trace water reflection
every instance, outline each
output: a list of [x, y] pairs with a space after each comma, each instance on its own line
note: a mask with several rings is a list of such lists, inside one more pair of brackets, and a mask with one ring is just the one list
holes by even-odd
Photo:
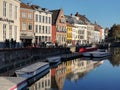
[[103, 61], [99, 60], [101, 61], [84, 60], [77, 59], [72, 61], [72, 66], [71, 64], [72, 68], [72, 72], [71, 73], [66, 75], [66, 78], [70, 80], [71, 81], [75, 81], [75, 82], [86, 75], [88, 72], [95, 68], [103, 63]]
[[36, 82], [29, 87], [29, 90], [47, 90], [51, 88], [51, 71], [50, 69], [49, 73], [48, 73], [44, 76], [41, 78]]
[[120, 48], [111, 48], [110, 50], [111, 54], [111, 58], [109, 59], [111, 64], [114, 66], [119, 66], [120, 64]]
[[56, 68], [52, 68], [51, 70], [52, 74], [51, 72], [52, 75], [51, 77], [52, 79], [52, 83], [51, 88], [57, 90], [62, 90], [64, 84], [66, 73], [66, 65], [63, 61], [63, 63], [57, 66], [59, 67]]
[[51, 68], [50, 72], [48, 74], [41, 78], [39, 80], [29, 87], [29, 90], [63, 90], [64, 84], [66, 79], [70, 80], [71, 81], [76, 81], [83, 77], [89, 72], [93, 69], [102, 64], [103, 64], [103, 61], [99, 60], [98, 61], [88, 60], [84, 60], [79, 58], [79, 59], [70, 60], [65, 62], [63, 62], [59, 65], [57, 67]]

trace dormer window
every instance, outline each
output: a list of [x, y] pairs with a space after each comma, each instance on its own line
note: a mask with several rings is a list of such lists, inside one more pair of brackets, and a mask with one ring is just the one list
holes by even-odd
[[60, 21], [60, 23], [65, 23], [65, 18], [61, 18]]

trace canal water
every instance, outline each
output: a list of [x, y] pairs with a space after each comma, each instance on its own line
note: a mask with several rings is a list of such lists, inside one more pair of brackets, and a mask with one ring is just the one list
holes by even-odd
[[51, 68], [47, 74], [42, 77], [37, 81], [29, 87], [29, 90], [120, 90], [120, 54], [120, 48], [113, 48], [115, 49], [111, 49], [107, 50], [111, 53], [111, 56], [109, 57], [94, 59], [96, 58], [79, 58], [72, 60], [70, 60], [63, 62], [57, 66]]

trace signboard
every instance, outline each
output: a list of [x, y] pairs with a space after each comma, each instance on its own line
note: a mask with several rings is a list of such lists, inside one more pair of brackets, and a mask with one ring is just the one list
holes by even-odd
[[15, 22], [12, 20], [1, 18], [0, 17], [0, 21], [8, 22], [13, 23]]

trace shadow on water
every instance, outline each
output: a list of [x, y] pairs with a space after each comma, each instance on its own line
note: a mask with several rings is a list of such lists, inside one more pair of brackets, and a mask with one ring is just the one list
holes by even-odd
[[120, 47], [116, 47], [118, 48], [110, 48], [109, 50], [111, 54], [111, 57], [109, 59], [110, 63], [114, 66], [120, 66]]

